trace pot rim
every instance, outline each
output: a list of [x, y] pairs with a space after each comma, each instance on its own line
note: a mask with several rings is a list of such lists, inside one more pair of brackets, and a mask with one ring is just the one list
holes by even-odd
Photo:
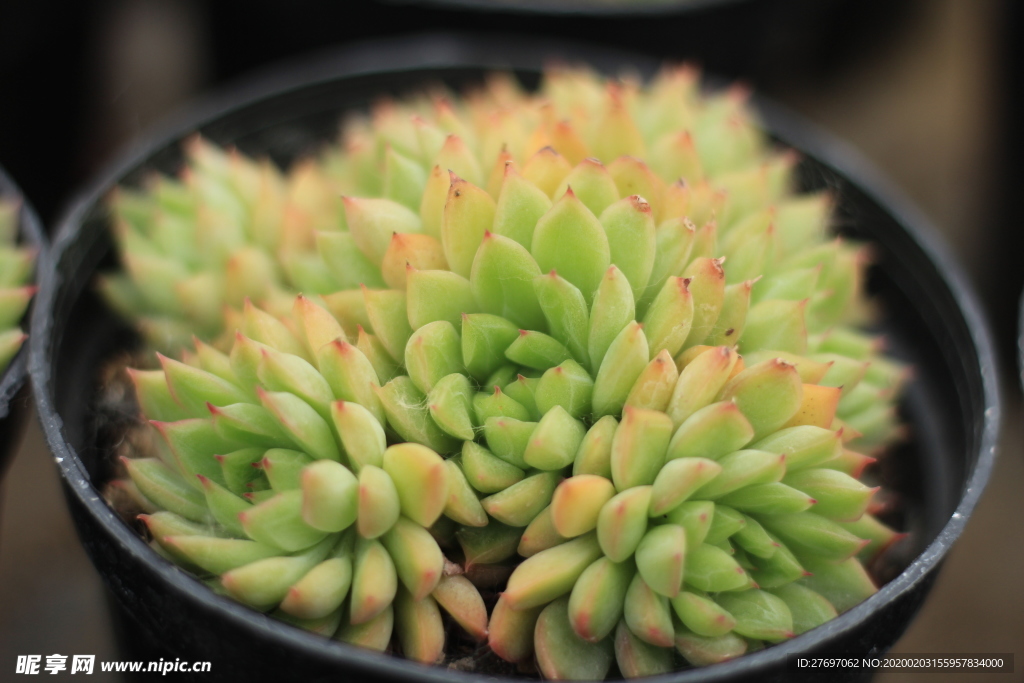
[[[239, 628], [254, 631], [316, 659], [416, 680], [451, 683], [453, 674], [447, 669], [423, 666], [398, 657], [383, 656], [304, 632], [211, 592], [188, 573], [158, 556], [103, 500], [78, 457], [63, 436], [61, 418], [54, 408], [50, 361], [53, 305], [65, 275], [57, 269], [63, 256], [79, 236], [86, 213], [124, 176], [155, 152], [233, 110], [334, 80], [402, 71], [460, 68], [538, 70], [551, 52], [586, 58], [593, 68], [613, 73], [628, 64], [648, 76], [658, 67], [655, 60], [579, 44], [559, 42], [558, 49], [543, 51], [555, 44], [526, 39], [430, 34], [410, 38], [370, 41], [320, 53], [266, 71], [223, 89], [178, 113], [115, 160], [72, 200], [59, 222], [51, 253], [53, 267], [42, 272], [32, 320], [29, 369], [34, 386], [37, 415], [67, 488], [109, 533], [112, 542], [147, 566], [159, 581], [182, 596], [225, 614]], [[823, 625], [783, 643], [712, 667], [677, 671], [648, 679], [655, 683], [722, 680], [763, 667], [784, 666], [788, 655], [812, 651], [863, 626], [872, 613], [898, 600], [934, 571], [961, 533], [990, 476], [996, 453], [1001, 410], [996, 359], [989, 331], [978, 297], [938, 231], [928, 219], [855, 149], [780, 106], [756, 98], [755, 103], [769, 131], [791, 146], [840, 174], [891, 215], [932, 262], [957, 305], [976, 351], [985, 408], [977, 439], [979, 449], [956, 508], [940, 532], [902, 573], [882, 587], [875, 595]], [[484, 681], [495, 677], [460, 672], [459, 680]]]
[[[48, 250], [46, 234], [41, 221], [34, 207], [19, 186], [7, 172], [4, 167], [0, 165], [0, 197], [20, 200], [19, 215], [19, 232], [22, 243], [30, 245], [38, 251], [32, 280], [37, 283], [47, 270], [45, 262]], [[15, 355], [7, 367], [0, 375], [0, 419], [6, 418], [11, 412], [11, 402], [28, 378], [29, 344], [25, 343]], [[27, 333], [31, 327], [32, 314], [25, 314], [22, 319], [22, 325]]]
[[1016, 356], [1018, 381], [1018, 388], [1024, 390], [1024, 291], [1022, 291], [1019, 301], [1018, 307], [1017, 352]]
[[730, 7], [752, 1], [747, 0], [615, 0], [606, 4], [585, 0], [382, 0], [388, 4], [435, 8], [449, 10], [467, 10], [485, 14], [519, 14], [524, 15], [591, 18], [609, 19], [620, 18], [636, 18], [683, 17]]

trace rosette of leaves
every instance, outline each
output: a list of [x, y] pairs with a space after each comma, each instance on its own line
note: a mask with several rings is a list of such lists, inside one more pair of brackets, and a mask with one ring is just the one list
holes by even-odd
[[347, 343], [340, 325], [324, 310], [300, 296], [295, 302], [298, 336], [271, 315], [248, 305], [243, 314], [244, 333], [240, 331], [229, 355], [199, 342], [192, 366], [160, 355], [162, 370], [131, 371], [141, 408], [164, 439], [155, 457], [124, 459], [130, 482], [121, 482], [148, 513], [142, 516], [156, 547], [163, 555], [209, 579], [211, 586], [248, 605], [315, 632], [367, 648], [384, 650], [396, 632], [404, 656], [430, 664], [442, 657], [446, 631], [441, 620], [441, 608], [478, 640], [486, 636], [487, 609], [474, 585], [449, 565], [429, 529], [447, 508], [453, 492], [451, 468], [433, 449], [413, 442], [388, 444], [377, 373], [359, 349]]
[[100, 288], [107, 301], [120, 313], [136, 324], [152, 348], [174, 354], [191, 345], [193, 335], [229, 349], [243, 302], [248, 298], [276, 308], [287, 307], [298, 290], [311, 294], [327, 293], [340, 289], [315, 252], [315, 232], [336, 229], [343, 221], [336, 189], [314, 161], [299, 162], [286, 175], [268, 160], [253, 160], [235, 150], [225, 151], [196, 135], [185, 146], [185, 166], [178, 178], [153, 173], [141, 189], [122, 186], [112, 193], [109, 203], [113, 236], [124, 269], [100, 278]]
[[[393, 623], [404, 655], [429, 663], [444, 654], [440, 606], [509, 662], [534, 659], [548, 678], [602, 678], [614, 659], [627, 677], [670, 670], [681, 658], [694, 665], [717, 662], [810, 629], [875, 592], [861, 562], [897, 537], [867, 512], [874, 490], [856, 479], [871, 458], [852, 449], [872, 448], [891, 438], [901, 367], [879, 356], [878, 341], [854, 328], [865, 308], [859, 289], [864, 262], [859, 247], [827, 238], [828, 198], [791, 193], [792, 155], [769, 148], [736, 93], [702, 99], [689, 72], [675, 70], [644, 89], [575, 72], [552, 74], [538, 96], [525, 96], [502, 81], [462, 103], [440, 98], [428, 106], [386, 105], [324, 163], [329, 176], [364, 193], [343, 198], [344, 226], [315, 236], [324, 265], [346, 287], [325, 296], [298, 298], [290, 315], [245, 304], [230, 353], [200, 342], [182, 363], [163, 358], [161, 370], [134, 372], [141, 406], [170, 446], [162, 457], [127, 464], [138, 499], [157, 512], [146, 520], [162, 551], [215, 577], [215, 584], [249, 604], [295, 618], [331, 618], [323, 632], [348, 633], [380, 618], [387, 621], [369, 645], [385, 648]], [[291, 598], [322, 577], [322, 563], [347, 560], [352, 568], [314, 615], [295, 613]], [[488, 621], [479, 593], [458, 572], [494, 562], [516, 566]], [[359, 571], [375, 538], [383, 538], [373, 561], [394, 571]], [[356, 588], [358, 577], [385, 576], [395, 590]], [[223, 558], [238, 547], [262, 554]], [[382, 612], [360, 609], [369, 595]], [[450, 550], [449, 576], [438, 542]]]
[[28, 336], [19, 328], [19, 323], [36, 289], [35, 286], [27, 284], [31, 278], [35, 260], [35, 250], [17, 246], [19, 222], [20, 202], [0, 198], [0, 372], [4, 371]]

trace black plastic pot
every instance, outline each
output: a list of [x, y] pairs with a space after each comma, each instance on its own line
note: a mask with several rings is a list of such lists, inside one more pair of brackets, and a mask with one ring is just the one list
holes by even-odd
[[875, 54], [905, 27], [926, 4], [923, 0], [370, 0], [360, 3], [359, 20], [354, 22], [348, 4], [295, 0], [287, 4], [241, 0], [220, 0], [207, 8], [215, 79], [232, 77], [273, 61], [334, 44], [372, 38], [403, 36], [424, 31], [499, 32], [539, 41], [580, 40], [641, 53], [658, 59], [693, 60], [724, 76], [749, 80], [760, 86], [810, 79], [827, 79], [859, 56]]
[[[26, 382], [28, 375], [28, 348], [26, 343], [0, 375], [0, 479], [6, 469], [7, 462], [15, 448], [27, 415], [30, 409]], [[18, 200], [21, 204], [19, 220], [21, 240], [38, 250], [37, 273], [42, 271], [47, 250], [45, 233], [36, 212], [11, 177], [0, 166], [0, 198]]]
[[1023, 291], [1018, 302], [1018, 315], [1017, 348], [1016, 357], [1017, 363], [1017, 370], [1020, 387], [1024, 391], [1024, 293]]
[[[98, 491], [107, 476], [108, 453], [98, 446], [94, 407], [100, 363], [134, 344], [136, 338], [104, 307], [90, 287], [97, 269], [113, 263], [102, 198], [116, 183], [135, 181], [147, 170], [173, 171], [180, 162], [179, 140], [196, 129], [213, 140], [286, 161], [333, 136], [340, 113], [364, 106], [381, 93], [407, 92], [439, 80], [456, 87], [478, 82], [488, 68], [513, 66], [526, 85], [537, 82], [539, 66], [553, 54], [550, 45], [442, 37], [380, 43], [341, 51], [247, 84], [206, 103], [126, 155], [80, 195], [61, 222], [54, 250], [55, 269], [46, 273], [34, 312], [31, 369], [42, 426], [61, 472], [74, 520], [87, 550], [119, 604], [131, 615], [133, 633], [161, 646], [168, 656], [213, 661], [212, 674], [202, 680], [326, 680], [342, 674], [356, 680], [483, 681], [484, 677], [428, 667], [351, 648], [307, 634], [212, 593], [190, 575], [156, 555], [101, 498]], [[878, 256], [868, 285], [885, 310], [882, 326], [895, 353], [913, 364], [916, 372], [901, 409], [914, 437], [887, 459], [886, 479], [906, 502], [905, 527], [912, 531], [907, 567], [870, 599], [825, 625], [785, 643], [708, 669], [676, 672], [657, 681], [793, 680], [786, 668], [788, 654], [803, 652], [877, 653], [888, 649], [905, 630], [931, 585], [942, 560], [962, 530], [985, 485], [993, 465], [1000, 410], [993, 353], [979, 305], [955, 263], [925, 219], [851, 150], [783, 110], [763, 103], [764, 121], [781, 142], [804, 152], [800, 178], [806, 189], [830, 188], [838, 200], [838, 221], [851, 236], [874, 242]], [[609, 71], [625, 65], [649, 75], [657, 65], [617, 54], [561, 45], [559, 53]]]

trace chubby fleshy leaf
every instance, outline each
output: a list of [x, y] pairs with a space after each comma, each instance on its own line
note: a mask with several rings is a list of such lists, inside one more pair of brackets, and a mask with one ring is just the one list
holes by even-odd
[[472, 441], [475, 427], [472, 398], [474, 392], [469, 379], [464, 374], [452, 373], [435, 382], [427, 397], [430, 414], [436, 424], [446, 433], [465, 442]]
[[725, 301], [726, 281], [721, 259], [714, 259], [706, 257], [700, 257], [691, 262], [680, 276], [688, 281], [688, 291], [692, 298], [693, 316], [689, 332], [684, 343], [685, 349], [702, 343], [711, 333], [720, 314]]
[[528, 250], [532, 244], [533, 233], [537, 222], [551, 207], [551, 201], [547, 194], [535, 185], [523, 178], [513, 165], [507, 164], [504, 170], [504, 176], [497, 202], [493, 223], [493, 233], [514, 240]]
[[590, 642], [599, 642], [613, 632], [622, 615], [625, 595], [635, 571], [630, 562], [616, 563], [605, 557], [601, 557], [589, 566], [577, 580], [570, 595], [568, 607], [569, 619], [574, 632], [581, 638]]
[[650, 353], [652, 358], [665, 349], [672, 357], [679, 353], [690, 332], [694, 314], [694, 305], [693, 298], [689, 291], [689, 281], [683, 278], [673, 276], [668, 278], [660, 291], [651, 303], [643, 317], [645, 333], [648, 338]]
[[442, 576], [441, 580], [431, 595], [442, 608], [468, 633], [477, 641], [485, 641], [488, 636], [488, 616], [484, 602], [477, 588], [464, 576], [454, 575], [452, 576]]
[[581, 418], [590, 413], [593, 389], [593, 381], [588, 373], [575, 361], [567, 360], [555, 367], [548, 369], [538, 381], [529, 396], [532, 400], [537, 413], [543, 415], [558, 406], [576, 418]]
[[391, 640], [394, 623], [394, 609], [390, 603], [384, 609], [375, 616], [363, 622], [352, 622], [342, 625], [334, 635], [334, 639], [356, 646], [381, 652], [385, 651]]
[[406, 207], [389, 199], [344, 197], [343, 200], [346, 223], [355, 245], [372, 264], [379, 267], [395, 233], [419, 233], [423, 227], [418, 216]]
[[321, 541], [328, 533], [310, 526], [304, 519], [303, 510], [303, 493], [299, 490], [289, 490], [276, 495], [238, 514], [243, 528], [248, 536], [259, 543], [279, 548], [287, 552], [292, 552], [305, 549]]
[[380, 538], [392, 559], [399, 579], [415, 600], [419, 600], [430, 594], [436, 587], [443, 571], [444, 557], [433, 536], [422, 526], [405, 517], [400, 517], [394, 525]]
[[413, 332], [405, 347], [404, 363], [410, 378], [421, 392], [428, 394], [439, 380], [451, 374], [458, 373], [462, 370], [461, 357], [461, 341], [455, 327], [447, 321], [436, 321], [427, 324]]
[[602, 508], [598, 517], [597, 536], [601, 549], [612, 561], [621, 562], [627, 560], [636, 550], [648, 527], [648, 513], [652, 491], [651, 486], [639, 486], [622, 491], [609, 500]]
[[375, 336], [381, 343], [393, 359], [400, 362], [404, 356], [404, 351], [412, 332], [408, 319], [405, 293], [397, 290], [372, 290], [365, 287], [362, 288], [367, 315]]
[[681, 630], [676, 634], [675, 643], [677, 649], [686, 661], [695, 666], [706, 666], [719, 663], [740, 657], [747, 652], [748, 644], [745, 639], [734, 633], [730, 633], [715, 637], [704, 637], [685, 630]]
[[482, 493], [495, 493], [503, 490], [523, 479], [525, 475], [524, 470], [497, 457], [485, 448], [471, 441], [466, 440], [463, 444], [461, 462], [463, 473], [471, 486]]
[[705, 543], [687, 552], [684, 581], [688, 585], [705, 592], [715, 593], [725, 591], [735, 591], [751, 586], [750, 578], [731, 556], [719, 547]]
[[395, 485], [401, 505], [402, 513], [413, 521], [425, 527], [432, 525], [444, 510], [449, 492], [448, 473], [443, 460], [437, 453], [425, 446], [413, 443], [404, 443], [391, 446], [383, 453], [383, 469], [391, 478]]
[[656, 243], [656, 231], [650, 203], [643, 197], [633, 194], [612, 204], [598, 214], [607, 237], [611, 260], [622, 272], [629, 282], [635, 299], [639, 300], [647, 286], [654, 266]]
[[549, 505], [539, 512], [522, 532], [516, 552], [523, 557], [530, 557], [542, 551], [565, 542], [569, 539], [560, 534], [555, 526], [552, 511], [553, 506]]
[[755, 589], [746, 591], [729, 593], [723, 593], [716, 598], [717, 602], [735, 618], [735, 632], [746, 637], [762, 640], [777, 641], [794, 636], [792, 616], [786, 603], [780, 598], [766, 591]]
[[507, 417], [520, 420], [529, 420], [531, 416], [529, 411], [524, 406], [502, 392], [499, 385], [495, 384], [492, 392], [479, 392], [474, 395], [472, 401], [473, 411], [476, 423], [485, 423], [489, 418]]
[[355, 543], [352, 580], [349, 605], [351, 625], [365, 624], [389, 608], [394, 600], [398, 586], [398, 577], [394, 563], [389, 553], [379, 540], [359, 538]]
[[484, 437], [490, 452], [502, 460], [524, 470], [529, 468], [524, 456], [531, 437], [539, 423], [522, 421], [511, 418], [500, 417], [492, 417], [485, 421], [484, 428]]
[[714, 461], [702, 458], [691, 457], [670, 460], [660, 469], [653, 482], [651, 501], [649, 511], [651, 517], [659, 516], [670, 512], [722, 472], [722, 467]]
[[417, 330], [427, 324], [436, 321], [445, 321], [457, 327], [461, 324], [461, 317], [465, 314], [474, 313], [480, 310], [473, 293], [471, 284], [468, 279], [450, 271], [442, 270], [410, 270], [407, 275], [407, 283], [404, 288], [406, 292], [406, 308], [411, 329]]
[[577, 287], [588, 304], [592, 301], [602, 276], [610, 263], [609, 241], [601, 224], [591, 211], [572, 192], [568, 191], [538, 221], [534, 231], [530, 250], [542, 272], [556, 271], [559, 275]]
[[606, 353], [613, 342], [624, 328], [636, 318], [635, 303], [628, 279], [616, 266], [612, 264], [603, 276], [594, 297], [590, 312], [590, 326], [588, 334], [588, 353], [593, 368], [600, 368]]
[[865, 513], [875, 490], [863, 484], [847, 474], [835, 470], [817, 468], [790, 473], [782, 482], [803, 492], [817, 501], [813, 509], [813, 513], [838, 521], [852, 521], [858, 519]]
[[428, 235], [412, 233], [394, 233], [382, 260], [381, 269], [382, 275], [388, 287], [401, 290], [406, 288], [408, 270], [445, 270], [447, 264], [442, 246], [438, 240]]
[[633, 577], [625, 595], [623, 615], [625, 622], [633, 634], [648, 644], [660, 647], [670, 647], [674, 637], [674, 628], [668, 598], [651, 589], [638, 571]]
[[616, 418], [610, 415], [606, 415], [595, 422], [586, 433], [576, 453], [573, 464], [572, 475], [593, 474], [610, 479], [612, 475], [611, 464], [611, 456], [613, 439], [618, 426]]
[[278, 555], [280, 551], [277, 547], [250, 540], [232, 539], [193, 535], [175, 535], [162, 538], [161, 543], [172, 550], [178, 556], [186, 558], [191, 563], [212, 574], [220, 575], [231, 570], [260, 560]]
[[325, 560], [315, 566], [289, 588], [287, 594], [281, 602], [280, 607], [284, 612], [301, 619], [315, 619], [324, 618], [339, 608], [347, 595], [351, 585], [352, 575], [352, 555], [354, 539], [351, 535], [346, 535], [337, 541]]
[[553, 271], [541, 275], [534, 280], [534, 288], [551, 336], [563, 343], [578, 363], [587, 368], [590, 364], [588, 348], [589, 314], [588, 305], [579, 289]]
[[617, 414], [621, 411], [634, 384], [650, 360], [649, 347], [646, 336], [640, 324], [633, 322], [622, 329], [613, 340], [604, 357], [595, 378], [592, 401], [594, 417]]
[[486, 192], [472, 183], [457, 176], [452, 171], [447, 200], [444, 208], [441, 229], [441, 242], [444, 248], [444, 255], [452, 271], [464, 277], [469, 277], [475, 256], [486, 231], [490, 230], [494, 222], [496, 205], [494, 201]]
[[448, 483], [448, 497], [443, 513], [449, 518], [465, 526], [486, 526], [488, 522], [487, 514], [480, 503], [476, 494], [461, 469], [458, 457], [445, 461]]
[[473, 261], [469, 277], [473, 294], [484, 312], [505, 318], [521, 328], [537, 330], [545, 329], [545, 320], [533, 287], [533, 282], [541, 273], [540, 267], [526, 248], [509, 238], [492, 233], [485, 233]]
[[534, 634], [536, 657], [539, 668], [546, 678], [556, 680], [600, 680], [606, 676], [612, 662], [613, 655], [611, 642], [607, 639], [597, 642], [590, 642], [580, 637], [574, 630], [569, 608], [569, 599], [562, 598], [551, 603], [542, 610], [537, 620]]
[[737, 353], [728, 347], [711, 347], [699, 355], [682, 369], [668, 406], [667, 413], [675, 426], [679, 427], [693, 415], [703, 408], [715, 402], [716, 397], [726, 384], [737, 361]]
[[330, 426], [316, 410], [296, 395], [286, 392], [271, 392], [260, 390], [258, 394], [263, 406], [275, 416], [295, 445], [314, 458], [338, 461], [342, 458]]
[[691, 588], [681, 592], [670, 601], [676, 614], [687, 629], [701, 636], [710, 638], [722, 636], [732, 631], [736, 624], [736, 619], [723, 607], [709, 598], [702, 592]]
[[633, 487], [653, 484], [657, 475], [665, 463], [665, 456], [672, 431], [671, 420], [663, 413], [629, 407], [626, 407], [613, 439], [611, 455], [612, 479], [620, 492]]
[[543, 604], [531, 608], [513, 609], [504, 596], [500, 596], [492, 612], [488, 626], [488, 646], [501, 658], [510, 662], [523, 662], [534, 653], [534, 633], [536, 623], [541, 612], [544, 608]]
[[665, 412], [674, 390], [679, 374], [675, 363], [668, 351], [663, 348], [643, 370], [628, 394], [625, 405], [641, 409]]
[[395, 599], [394, 609], [395, 613], [395, 623], [404, 656], [409, 659], [424, 664], [436, 664], [444, 654], [445, 636], [442, 618], [436, 600], [429, 595], [416, 599], [406, 591], [400, 589]]
[[552, 498], [550, 510], [554, 527], [562, 537], [572, 538], [597, 528], [598, 517], [602, 508], [616, 493], [614, 485], [608, 479], [595, 475], [583, 474], [567, 478], [556, 488]]
[[487, 313], [466, 314], [462, 318], [461, 337], [462, 357], [467, 373], [481, 382], [506, 362], [505, 351], [511, 343], [519, 338], [519, 328], [507, 319]]
[[772, 590], [771, 593], [785, 602], [791, 614], [794, 634], [798, 635], [829, 621], [838, 615], [834, 606], [820, 594], [798, 583], [792, 583]]
[[123, 461], [132, 480], [144, 495], [162, 508], [168, 510], [194, 522], [203, 522], [207, 520], [208, 514], [203, 493], [194, 486], [188, 483], [176, 472], [156, 458], [136, 459], [125, 458]]
[[327, 460], [320, 460], [309, 465], [302, 471], [301, 486], [303, 501], [303, 520], [312, 527], [324, 531], [335, 532], [345, 530], [354, 523], [357, 517], [359, 498], [359, 486], [358, 481], [351, 471], [339, 463]]
[[680, 504], [673, 508], [666, 516], [667, 520], [684, 528], [688, 546], [695, 548], [702, 544], [709, 534], [717, 506], [712, 501], [689, 501]]
[[378, 538], [392, 527], [400, 517], [401, 503], [397, 489], [391, 477], [380, 467], [367, 464], [358, 473], [358, 504], [356, 521], [359, 536], [369, 539]]
[[774, 432], [787, 423], [800, 406], [803, 396], [803, 386], [794, 367], [776, 358], [747, 368], [727, 383], [720, 395], [720, 400], [733, 400], [753, 426], [756, 440]]
[[380, 386], [378, 376], [371, 362], [359, 348], [341, 340], [336, 340], [321, 347], [317, 354], [319, 370], [330, 386], [335, 399], [357, 404], [372, 413], [382, 427], [385, 423], [385, 414], [380, 401], [374, 389]]
[[550, 502], [556, 487], [561, 479], [557, 472], [543, 472], [527, 477], [505, 489], [483, 499], [481, 504], [490, 516], [510, 526], [523, 527], [530, 523]]
[[467, 571], [478, 565], [485, 565], [499, 563], [515, 555], [517, 546], [523, 529], [508, 526], [491, 519], [487, 526], [481, 527], [462, 527], [455, 534], [457, 540], [463, 551], [465, 558], [464, 566]]
[[554, 199], [559, 199], [571, 188], [579, 200], [596, 216], [600, 216], [607, 207], [618, 200], [620, 195], [613, 179], [607, 169], [599, 160], [592, 158], [583, 158], [563, 180], [553, 195]]
[[668, 461], [679, 458], [704, 458], [714, 460], [746, 446], [754, 436], [753, 428], [733, 401], [724, 401], [705, 406], [688, 417], [676, 430], [669, 445], [667, 456]]
[[779, 514], [790, 514], [806, 511], [818, 502], [805, 493], [783, 483], [775, 482], [747, 486], [724, 496], [719, 499], [721, 503], [750, 514], [768, 515]]
[[435, 451], [445, 453], [452, 452], [458, 448], [458, 442], [442, 430], [431, 417], [426, 397], [407, 376], [399, 376], [375, 390], [387, 417], [387, 425], [407, 441], [423, 445]]
[[799, 301], [772, 300], [762, 302], [752, 307], [748, 313], [746, 325], [740, 343], [740, 352], [745, 353], [749, 350], [770, 349], [790, 352], [800, 356], [807, 352], [807, 328], [805, 318], [807, 300]]
[[340, 438], [349, 462], [355, 471], [359, 472], [364, 466], [370, 465], [380, 467], [386, 446], [386, 436], [383, 428], [377, 418], [367, 409], [358, 403], [341, 401], [331, 403], [331, 414], [334, 426]]
[[861, 563], [854, 558], [837, 563], [824, 558], [808, 557], [803, 562], [809, 574], [800, 581], [802, 585], [815, 591], [825, 598], [841, 613], [852, 608], [878, 591], [877, 587]]
[[866, 542], [829, 519], [811, 512], [763, 516], [761, 520], [766, 529], [777, 535], [793, 550], [802, 554], [839, 561], [847, 559], [859, 552]]
[[531, 435], [523, 455], [523, 460], [531, 467], [549, 471], [557, 471], [572, 463], [586, 433], [586, 429], [582, 422], [576, 419], [560, 405], [555, 405], [544, 415]]
[[682, 588], [683, 576], [686, 554], [686, 533], [682, 526], [671, 524], [653, 526], [643, 537], [637, 547], [635, 558], [638, 571], [650, 588], [661, 595], [671, 598], [676, 596]]
[[595, 534], [590, 533], [538, 553], [519, 564], [510, 577], [502, 597], [510, 608], [520, 610], [542, 605], [570, 592], [576, 581], [586, 568], [600, 556], [601, 551]]
[[554, 338], [541, 332], [525, 330], [520, 330], [519, 335], [505, 350], [506, 359], [535, 370], [546, 370], [572, 358], [571, 354], [568, 349]]
[[638, 638], [630, 629], [624, 621], [620, 621], [615, 630], [614, 643], [616, 662], [622, 675], [627, 678], [638, 678], [671, 672], [674, 663], [671, 649], [654, 646]]
[[263, 559], [227, 572], [221, 578], [222, 584], [230, 595], [237, 600], [258, 609], [267, 609], [280, 603], [287, 595], [290, 587], [297, 582], [322, 560], [336, 543], [336, 539], [328, 537], [312, 548], [300, 554], [292, 556], [282, 556]]

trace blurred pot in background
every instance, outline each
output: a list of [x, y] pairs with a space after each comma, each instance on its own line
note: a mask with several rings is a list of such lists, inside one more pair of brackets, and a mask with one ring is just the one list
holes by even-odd
[[33, 208], [4, 169], [0, 166], [0, 479], [6, 469], [7, 461], [17, 444], [26, 415], [30, 411], [27, 382], [27, 345], [24, 341], [26, 329], [22, 321], [24, 314], [35, 291], [33, 274], [45, 266], [46, 240], [41, 223]]

